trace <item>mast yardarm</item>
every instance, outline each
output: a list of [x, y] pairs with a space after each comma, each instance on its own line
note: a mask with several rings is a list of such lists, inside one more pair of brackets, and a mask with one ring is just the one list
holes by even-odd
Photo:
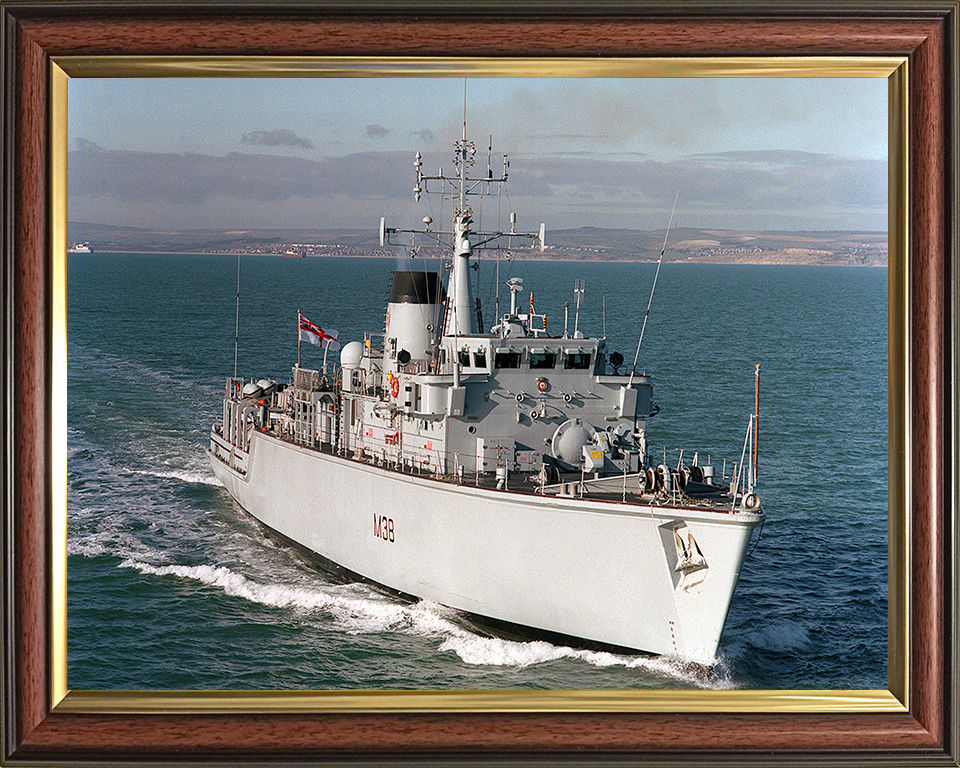
[[503, 237], [524, 238], [537, 242], [542, 252], [545, 244], [545, 228], [542, 224], [538, 233], [516, 232], [515, 227], [516, 216], [512, 213], [510, 231], [483, 232], [471, 230], [473, 212], [469, 205], [469, 197], [497, 196], [508, 180], [509, 158], [504, 153], [501, 177], [494, 178], [488, 162], [487, 176], [474, 178], [468, 173], [475, 163], [476, 145], [466, 138], [466, 126], [464, 121], [464, 133], [454, 144], [455, 176], [447, 175], [441, 170], [435, 175], [428, 175], [423, 172], [422, 156], [418, 151], [415, 157], [416, 181], [413, 192], [418, 203], [422, 194], [448, 195], [454, 199], [456, 207], [450, 232], [441, 230], [388, 228], [381, 218], [380, 235], [380, 246], [395, 245], [389, 237], [397, 233], [414, 233], [428, 238], [440, 245], [451, 249], [454, 254], [447, 290], [449, 306], [440, 336], [468, 336], [480, 332], [476, 302], [469, 277], [470, 261], [475, 251], [487, 248]]

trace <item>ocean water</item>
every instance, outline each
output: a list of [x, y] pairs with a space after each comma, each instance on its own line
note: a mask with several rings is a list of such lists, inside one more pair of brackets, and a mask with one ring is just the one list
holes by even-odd
[[[220, 488], [204, 456], [209, 428], [219, 418], [224, 379], [233, 373], [237, 268], [236, 256], [93, 254], [68, 257], [68, 682], [73, 689], [493, 689], [658, 689], [685, 688], [806, 689], [885, 689], [887, 672], [887, 279], [886, 270], [667, 264], [662, 268], [637, 367], [651, 375], [660, 412], [648, 425], [651, 444], [737, 462], [754, 399], [754, 362], [762, 363], [759, 491], [769, 517], [742, 572], [715, 666], [709, 671], [678, 658], [619, 655], [489, 637], [456, 612], [428, 603], [408, 604], [363, 585], [337, 583], [270, 539]], [[382, 259], [288, 259], [272, 256], [242, 256], [239, 375], [288, 379], [296, 356], [296, 312], [338, 330], [344, 342], [381, 329], [390, 272], [411, 262]], [[586, 281], [578, 325], [632, 361], [656, 265], [534, 262], [517, 257], [501, 263], [499, 282], [521, 275], [553, 333], [562, 330], [567, 301], [571, 331], [575, 320], [574, 280]], [[493, 265], [484, 261], [476, 278], [488, 325], [494, 319], [497, 279]], [[305, 345], [303, 365], [319, 367], [323, 352]]]

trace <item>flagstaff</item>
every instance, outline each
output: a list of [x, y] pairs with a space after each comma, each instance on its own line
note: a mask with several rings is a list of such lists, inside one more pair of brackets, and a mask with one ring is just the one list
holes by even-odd
[[329, 328], [324, 329], [303, 316], [298, 308], [298, 368], [301, 364], [301, 342], [305, 341], [324, 348], [324, 372], [326, 372], [328, 354], [331, 348], [335, 351], [341, 349], [338, 340], [338, 331]]

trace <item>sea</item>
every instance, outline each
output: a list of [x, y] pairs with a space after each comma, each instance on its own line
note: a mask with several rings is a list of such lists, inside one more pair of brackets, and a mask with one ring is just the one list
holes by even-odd
[[[887, 689], [887, 274], [886, 269], [665, 263], [660, 271], [639, 353], [636, 348], [656, 271], [656, 263], [553, 262], [528, 259], [521, 250], [481, 264], [474, 277], [488, 326], [510, 304], [504, 281], [520, 276], [552, 333], [574, 328], [608, 338], [607, 348], [652, 377], [659, 413], [647, 424], [652, 454], [676, 461], [678, 449], [728, 463], [739, 461], [754, 399], [754, 363], [761, 363], [758, 491], [768, 516], [743, 568], [714, 665], [703, 666], [682, 658], [609, 653], [492, 636], [455, 611], [427, 602], [408, 603], [364, 585], [340, 583], [268, 537], [219, 485], [204, 455], [210, 428], [220, 418], [226, 376], [289, 378], [297, 357], [297, 312], [338, 332], [342, 343], [382, 329], [391, 271], [443, 267], [426, 259], [283, 258], [275, 255], [72, 254], [68, 262], [68, 687], [75, 689], [425, 689], [645, 690], [649, 689]], [[323, 351], [304, 344], [303, 366], [322, 367]], [[578, 279], [585, 287], [577, 310]]]

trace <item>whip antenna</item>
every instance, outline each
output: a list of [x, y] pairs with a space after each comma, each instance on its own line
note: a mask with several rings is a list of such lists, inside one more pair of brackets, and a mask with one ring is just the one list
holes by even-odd
[[636, 353], [632, 368], [628, 386], [632, 386], [633, 379], [646, 324], [649, 314], [660, 269], [664, 255], [667, 242], [679, 196], [679, 189], [678, 191], [675, 200], [666, 232], [653, 283], [642, 325]]

